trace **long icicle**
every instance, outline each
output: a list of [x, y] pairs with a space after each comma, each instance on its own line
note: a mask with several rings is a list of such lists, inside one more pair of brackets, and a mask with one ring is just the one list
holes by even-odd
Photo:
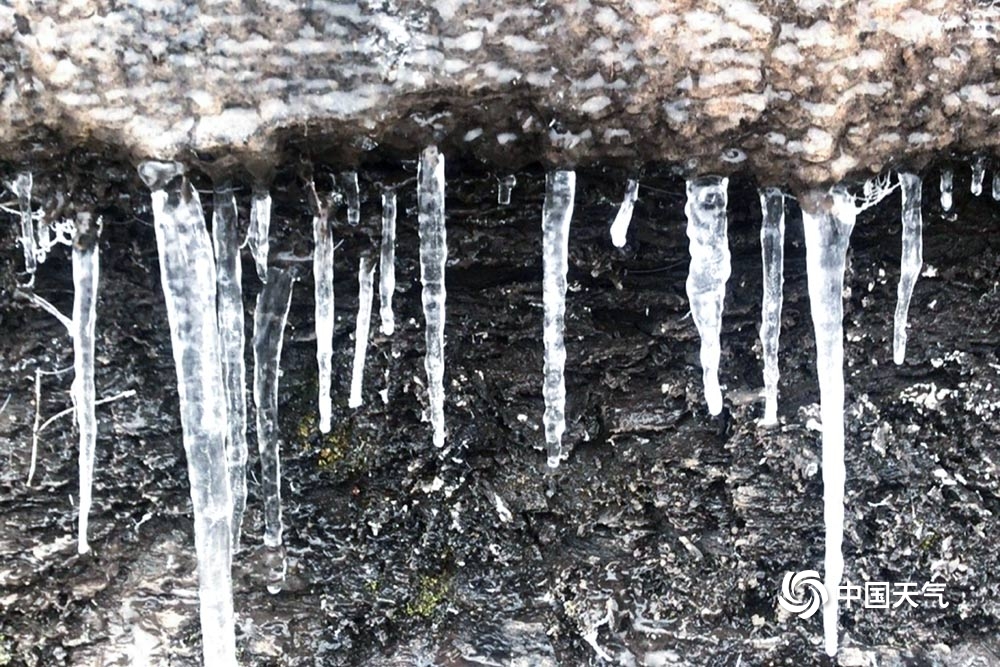
[[902, 204], [902, 238], [901, 269], [894, 320], [893, 356], [895, 364], [900, 365], [904, 362], [907, 339], [907, 315], [914, 288], [922, 267], [922, 243], [921, 180], [917, 174], [902, 172], [898, 176], [901, 188]]
[[79, 485], [78, 554], [89, 552], [88, 531], [89, 515], [91, 508], [97, 428], [95, 405], [96, 397], [94, 370], [96, 307], [99, 278], [99, 248], [97, 242], [97, 230], [88, 213], [82, 213], [78, 215], [72, 253], [74, 300], [72, 319], [75, 375], [71, 390], [79, 434]]
[[216, 307], [216, 280], [214, 260], [198, 193], [183, 176], [183, 166], [178, 163], [146, 162], [139, 167], [139, 175], [152, 192], [153, 212], [162, 283], [166, 303], [178, 384], [184, 447], [186, 451], [193, 509], [198, 569], [204, 665], [236, 667], [231, 570], [231, 531], [232, 501], [225, 447], [227, 418]]
[[20, 241], [23, 251], [25, 263], [25, 270], [29, 275], [29, 279], [33, 282], [37, 266], [37, 244], [34, 221], [31, 209], [31, 199], [33, 183], [33, 178], [31, 172], [20, 172], [9, 186], [18, 198], [21, 228]]
[[280, 361], [284, 331], [290, 306], [294, 280], [291, 271], [273, 265], [268, 269], [267, 280], [257, 298], [254, 316], [253, 351], [254, 355], [254, 400], [256, 411], [257, 442], [261, 465], [261, 485], [264, 498], [264, 544], [269, 547], [279, 547], [282, 543], [281, 483], [280, 448], [278, 422], [278, 395], [280, 372]]
[[777, 425], [777, 404], [779, 373], [778, 356], [783, 296], [783, 274], [785, 219], [784, 194], [777, 188], [761, 189], [762, 224], [760, 235], [763, 272], [762, 312], [760, 334], [764, 363], [764, 387], [765, 409], [762, 425]]
[[269, 233], [272, 202], [270, 194], [265, 190], [261, 190], [255, 187], [252, 194], [248, 242], [250, 250], [255, 262], [258, 277], [262, 282], [266, 280], [269, 250]]
[[692, 314], [701, 340], [700, 357], [703, 373], [704, 392], [710, 415], [718, 415], [722, 412], [723, 402], [718, 374], [721, 353], [720, 340], [722, 316], [726, 286], [731, 270], [727, 231], [727, 178], [710, 176], [687, 181], [687, 203], [685, 207], [691, 261], [686, 287]]
[[419, 252], [422, 289], [422, 301], [425, 323], [425, 370], [427, 375], [430, 418], [433, 428], [433, 442], [436, 447], [442, 447], [445, 442], [444, 336], [446, 299], [445, 270], [447, 258], [447, 246], [445, 220], [445, 189], [444, 158], [435, 146], [430, 146], [421, 153], [418, 168], [418, 214], [420, 247]]
[[328, 207], [320, 205], [317, 199], [313, 220], [314, 253], [313, 262], [315, 309], [315, 326], [317, 349], [318, 379], [318, 403], [320, 419], [320, 432], [327, 433], [331, 430], [332, 408], [332, 399], [331, 395], [334, 319], [334, 242]]
[[843, 309], [842, 296], [847, 251], [857, 212], [854, 199], [840, 186], [828, 191], [812, 191], [800, 197], [806, 248], [808, 288], [816, 341], [817, 367], [820, 388], [822, 432], [822, 465], [824, 488], [825, 552], [825, 586], [830, 596], [823, 607], [824, 641], [827, 655], [835, 655], [838, 643], [838, 594], [844, 567], [842, 548], [844, 525], [844, 495], [845, 485], [844, 440]]
[[376, 264], [369, 255], [363, 255], [359, 261], [358, 280], [359, 284], [358, 303], [352, 376], [352, 380], [349, 401], [349, 407], [354, 408], [361, 406], [363, 402], [362, 394], [365, 362], [367, 350], [373, 299], [373, 287], [374, 275]]
[[610, 230], [613, 246], [620, 248], [625, 246], [627, 239], [627, 234], [633, 214], [634, 204], [638, 198], [638, 180], [630, 179], [627, 184], [626, 191]]
[[382, 203], [382, 222], [379, 273], [380, 279], [380, 308], [381, 332], [385, 335], [393, 335], [395, 327], [392, 303], [396, 283], [395, 268], [396, 206], [396, 193], [392, 190], [384, 190], [381, 195]]
[[238, 230], [238, 217], [236, 200], [229, 182], [217, 185], [214, 190], [212, 236], [217, 268], [217, 313], [219, 325], [228, 420], [226, 447], [229, 463], [229, 477], [233, 500], [232, 543], [233, 552], [238, 552], [247, 497], [246, 468], [248, 453], [246, 434], [247, 423], [245, 348], [245, 320], [242, 291], [242, 268]]
[[574, 207], [576, 178], [573, 170], [550, 171], [546, 176], [546, 190], [542, 219], [543, 283], [543, 304], [544, 316], [543, 335], [544, 349], [543, 394], [545, 409], [543, 418], [548, 466], [555, 469], [562, 459], [562, 438], [565, 431], [565, 372], [566, 350], [564, 340], [565, 299], [567, 288], [569, 231]]

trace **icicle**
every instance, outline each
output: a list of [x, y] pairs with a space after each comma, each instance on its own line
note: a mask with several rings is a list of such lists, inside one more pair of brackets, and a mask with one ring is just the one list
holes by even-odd
[[808, 288], [817, 349], [817, 369], [820, 387], [822, 432], [822, 463], [824, 490], [824, 515], [826, 531], [825, 552], [825, 586], [831, 594], [823, 609], [825, 644], [826, 652], [831, 656], [836, 653], [838, 640], [838, 592], [844, 568], [842, 549], [844, 518], [844, 490], [845, 484], [844, 443], [843, 312], [842, 296], [847, 248], [858, 210], [852, 197], [840, 186], [828, 192], [811, 192], [800, 198], [806, 247]]
[[951, 168], [942, 168], [940, 176], [940, 200], [942, 209], [946, 212], [951, 210], [953, 202], [953, 172]]
[[358, 225], [360, 221], [360, 193], [357, 172], [351, 171], [340, 173], [340, 180], [343, 185], [343, 195], [348, 208], [348, 223], [352, 226]]
[[704, 393], [710, 414], [717, 415], [722, 411], [723, 401], [718, 378], [721, 323], [726, 284], [731, 272], [727, 232], [727, 178], [711, 176], [687, 181], [687, 203], [685, 209], [691, 261], [686, 287], [693, 318], [701, 339], [700, 359], [703, 371]]
[[257, 298], [254, 316], [253, 349], [254, 357], [254, 401], [256, 408], [257, 442], [261, 465], [261, 485], [264, 498], [264, 544], [269, 547], [279, 547], [282, 543], [282, 532], [280, 454], [278, 423], [278, 396], [282, 342], [292, 295], [293, 277], [289, 270], [272, 266], [268, 270], [266, 283]]
[[545, 405], [544, 422], [548, 465], [553, 468], [558, 466], [562, 457], [562, 439], [565, 429], [565, 399], [566, 395], [564, 374], [566, 355], [564, 337], [565, 298], [567, 287], [569, 233], [575, 198], [575, 171], [559, 170], [546, 174], [546, 192], [542, 217], [544, 344], [543, 396]]
[[992, 184], [992, 196], [995, 201], [1000, 201], [1000, 170], [994, 173]]
[[419, 252], [422, 289], [422, 301], [426, 330], [425, 368], [428, 379], [428, 395], [430, 406], [430, 419], [434, 430], [433, 441], [436, 447], [443, 447], [445, 439], [444, 403], [445, 399], [444, 378], [444, 337], [446, 290], [445, 281], [445, 269], [447, 257], [447, 248], [444, 210], [445, 196], [444, 158], [435, 146], [430, 146], [421, 153], [418, 169], [418, 212], [420, 247]]
[[369, 334], [373, 295], [373, 283], [375, 268], [375, 262], [367, 255], [360, 258], [358, 278], [359, 285], [358, 300], [358, 308], [355, 338], [355, 346], [349, 407], [355, 408], [363, 404], [362, 393], [365, 361]]
[[385, 190], [382, 194], [382, 229], [379, 272], [380, 278], [380, 308], [381, 332], [386, 335], [392, 335], [394, 331], [394, 319], [392, 301], [396, 283], [395, 274], [396, 197], [395, 191]]
[[232, 502], [225, 448], [227, 419], [216, 307], [216, 283], [215, 266], [198, 193], [183, 176], [183, 166], [178, 163], [143, 162], [138, 174], [151, 190], [162, 286], [164, 291], [178, 383], [183, 440], [187, 456], [198, 562], [204, 664], [222, 667], [236, 667], [231, 572], [231, 528]]
[[894, 362], [898, 365], [904, 362], [907, 337], [907, 314], [914, 287], [922, 266], [922, 240], [921, 181], [916, 174], [902, 172], [898, 175], [902, 193], [902, 239], [901, 272], [897, 293], [897, 302], [894, 320], [894, 333], [893, 348]]
[[239, 244], [236, 201], [230, 185], [226, 183], [216, 187], [214, 195], [212, 235], [217, 268], [217, 306], [228, 420], [226, 447], [229, 464], [229, 477], [233, 500], [232, 541], [233, 552], [238, 552], [247, 493], [246, 478], [246, 465], [248, 454], [246, 435], [247, 408], [246, 403], [246, 372], [244, 356], [245, 338], [244, 333], [245, 321], [242, 294], [242, 267]]
[[500, 181], [498, 191], [498, 204], [506, 206], [510, 204], [512, 191], [515, 186], [517, 181], [516, 176], [511, 174], [506, 176]]
[[970, 189], [971, 193], [975, 196], [980, 196], [982, 192], [986, 165], [986, 160], [984, 156], [979, 156], [975, 158], [972, 167], [972, 175]]
[[269, 250], [269, 232], [272, 202], [270, 195], [267, 191], [262, 192], [255, 189], [252, 195], [248, 241], [251, 253], [254, 259], [258, 276], [262, 282], [266, 280]]
[[760, 234], [763, 271], [762, 318], [760, 332], [764, 361], [764, 385], [765, 411], [762, 423], [768, 425], [777, 424], [777, 401], [779, 376], [778, 355], [783, 293], [783, 271], [785, 220], [784, 194], [776, 188], [768, 188], [760, 192], [762, 212], [762, 225]]
[[612, 241], [615, 246], [619, 248], [623, 247], [626, 243], [628, 230], [632, 217], [634, 204], [638, 197], [638, 181], [630, 179], [627, 184], [625, 195], [610, 230]]
[[95, 339], [96, 306], [99, 276], [99, 249], [96, 240], [96, 229], [87, 213], [82, 213], [78, 216], [76, 240], [73, 245], [72, 256], [74, 291], [74, 301], [72, 321], [72, 331], [74, 350], [74, 380], [71, 391], [79, 434], [79, 486], [78, 553], [83, 554], [90, 550], [87, 533], [91, 506], [97, 429], [95, 405], [94, 353]]
[[21, 222], [20, 242], [22, 246], [25, 262], [25, 270], [32, 281], [37, 268], [37, 256], [38, 252], [34, 221], [31, 209], [31, 196], [33, 184], [33, 178], [31, 172], [20, 172], [9, 186], [18, 198]]
[[315, 305], [315, 328], [317, 344], [318, 381], [319, 387], [318, 396], [321, 433], [327, 433], [331, 430], [332, 408], [331, 390], [334, 322], [334, 243], [332, 230], [328, 217], [328, 207], [318, 205], [313, 218], [314, 252], [313, 264]]

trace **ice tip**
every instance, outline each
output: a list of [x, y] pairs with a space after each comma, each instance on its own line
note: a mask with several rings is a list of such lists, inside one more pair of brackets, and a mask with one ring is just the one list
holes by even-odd
[[148, 187], [152, 190], [162, 190], [172, 181], [186, 172], [183, 163], [168, 161], [149, 160], [140, 163], [137, 169], [139, 177], [144, 183]]

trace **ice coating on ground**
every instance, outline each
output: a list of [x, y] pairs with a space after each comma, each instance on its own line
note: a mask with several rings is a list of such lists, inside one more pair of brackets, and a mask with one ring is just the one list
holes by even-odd
[[779, 373], [778, 358], [784, 279], [783, 267], [784, 257], [785, 213], [784, 195], [777, 187], [761, 190], [762, 225], [760, 234], [763, 275], [760, 339], [762, 344], [765, 409], [762, 423], [766, 425], [777, 425], [777, 404]]
[[893, 360], [898, 365], [904, 363], [907, 339], [907, 325], [908, 311], [915, 284], [922, 268], [922, 240], [921, 181], [918, 175], [901, 171], [898, 176], [902, 195], [902, 233], [901, 270], [897, 293], [897, 303], [894, 317]]
[[354, 408], [361, 406], [363, 402], [362, 396], [365, 360], [367, 351], [373, 300], [373, 284], [376, 265], [371, 257], [365, 255], [359, 260], [358, 279], [359, 286], [358, 297], [358, 307], [355, 336], [355, 348], [354, 352], [349, 407]]
[[709, 176], [687, 181], [687, 202], [685, 209], [689, 241], [690, 266], [686, 289], [691, 306], [691, 312], [701, 340], [700, 359], [702, 367], [705, 398], [711, 415], [719, 415], [724, 407], [718, 375], [721, 352], [720, 341], [721, 325], [726, 285], [731, 272], [726, 213], [728, 178]]
[[444, 377], [444, 335], [446, 298], [445, 269], [447, 258], [447, 246], [445, 220], [445, 189], [444, 158], [435, 146], [430, 146], [421, 153], [418, 168], [418, 215], [420, 246], [419, 255], [422, 290], [421, 297], [426, 329], [425, 369], [427, 376], [430, 419], [433, 429], [433, 440], [436, 447], [443, 447], [445, 440], [444, 404], [445, 400]]
[[569, 231], [574, 208], [576, 175], [573, 170], [550, 171], [546, 176], [546, 191], [542, 219], [543, 282], [542, 286], [544, 317], [543, 335], [544, 345], [543, 396], [545, 405], [544, 420], [547, 460], [549, 467], [556, 468], [562, 459], [562, 438], [565, 431], [565, 372], [566, 351], [564, 339], [564, 323], [566, 303]]
[[236, 667], [231, 568], [232, 502], [225, 445], [227, 429], [227, 416], [216, 305], [216, 284], [215, 263], [198, 193], [185, 178], [182, 164], [167, 162], [143, 162], [138, 173], [151, 192], [155, 232], [177, 378], [184, 447], [186, 452], [194, 518], [195, 543], [198, 562], [199, 595], [204, 665]]

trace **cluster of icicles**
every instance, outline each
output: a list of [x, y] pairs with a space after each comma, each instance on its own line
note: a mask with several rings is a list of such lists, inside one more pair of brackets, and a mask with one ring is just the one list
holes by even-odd
[[[205, 665], [236, 666], [231, 574], [232, 556], [238, 548], [246, 503], [247, 417], [243, 296], [236, 199], [229, 183], [216, 184], [210, 238], [199, 197], [178, 162], [149, 162], [139, 166], [139, 175], [151, 191], [155, 232], [178, 383], [182, 428], [194, 513]], [[807, 253], [808, 287], [817, 345], [817, 368], [821, 393], [822, 449], [826, 537], [825, 580], [828, 591], [838, 591], [843, 571], [842, 545], [844, 513], [844, 408], [842, 296], [846, 254], [856, 216], [897, 188], [887, 176], [867, 182], [860, 197], [840, 185], [799, 195]], [[31, 209], [32, 176], [22, 173], [8, 186], [18, 198], [22, 243], [30, 289], [37, 266], [56, 243], [71, 244], [75, 290], [72, 318], [67, 318], [41, 298], [31, 295], [36, 303], [61, 320], [73, 337], [75, 378], [72, 393], [79, 433], [80, 479], [79, 552], [88, 552], [87, 520], [90, 509], [96, 435], [94, 371], [94, 339], [99, 261], [97, 238], [101, 223], [82, 213], [75, 220], [50, 223]], [[256, 302], [253, 325], [254, 399], [264, 501], [265, 546], [279, 548], [282, 542], [279, 441], [277, 422], [280, 355], [295, 277], [289, 268], [268, 265], [271, 198], [262, 188], [253, 192], [247, 242], [263, 286]], [[727, 178], [711, 176], [688, 180], [685, 210], [691, 260], [686, 288], [699, 337], [705, 400], [712, 416], [724, 409], [719, 373], [721, 323], [726, 284], [731, 272], [727, 233]], [[569, 233], [575, 198], [575, 173], [567, 169], [548, 172], [542, 217], [544, 336], [543, 399], [547, 461], [552, 468], [560, 464], [565, 423], [564, 341]], [[436, 447], [445, 445], [444, 351], [446, 238], [444, 157], [433, 146], [420, 154], [417, 183], [420, 271], [425, 322], [429, 415]], [[348, 223], [359, 224], [360, 198], [356, 172], [339, 174], [340, 191], [322, 200], [311, 186], [320, 431], [330, 431], [334, 313], [333, 268], [334, 241], [330, 213], [333, 203], [346, 202]], [[778, 348], [782, 302], [785, 193], [770, 187], [761, 191], [763, 282], [761, 337], [764, 361], [764, 426], [777, 424]], [[922, 265], [921, 179], [913, 173], [897, 174], [902, 197], [902, 259], [893, 340], [895, 364], [904, 363], [908, 305]], [[382, 229], [379, 264], [381, 332], [393, 334], [396, 193], [388, 188], [381, 193]], [[349, 407], [359, 407], [373, 298], [375, 261], [366, 254], [358, 262], [359, 301]], [[630, 179], [610, 232], [614, 246], [624, 247], [640, 183]], [[823, 608], [825, 647], [830, 656], [837, 652], [837, 598], [833, 594]], [[940, 178], [941, 207], [951, 209], [953, 171], [944, 169]], [[981, 194], [986, 162], [978, 159], [973, 166], [972, 193]], [[516, 180], [511, 175], [501, 181], [498, 202], [507, 205]], [[993, 177], [993, 197], [1000, 201], [1000, 172]]]

